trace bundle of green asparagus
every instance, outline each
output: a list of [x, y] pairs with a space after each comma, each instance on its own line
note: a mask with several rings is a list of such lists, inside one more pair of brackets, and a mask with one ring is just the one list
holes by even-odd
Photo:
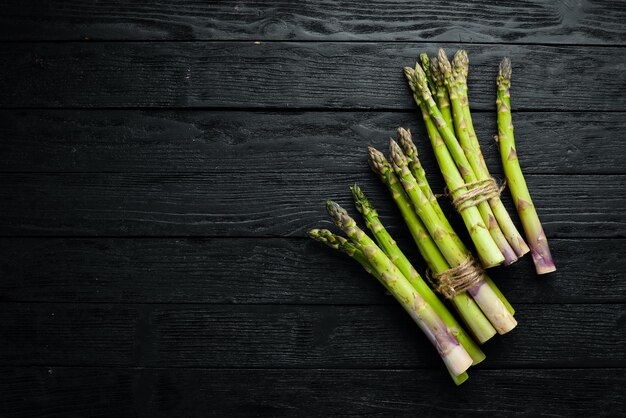
[[[369, 148], [370, 166], [387, 187], [400, 210], [421, 254], [435, 277], [446, 277], [452, 269], [461, 268], [463, 277], [454, 280], [450, 289], [446, 288], [449, 282], [435, 283], [441, 293], [452, 302], [479, 342], [485, 342], [497, 332], [504, 335], [518, 325], [513, 316], [513, 309], [495, 285], [478, 266], [472, 264], [472, 256], [448, 222], [434, 197], [430, 197], [432, 192], [417, 156], [416, 148], [408, 131], [400, 128], [397, 135], [410, 156], [414, 174], [409, 166], [409, 159], [401, 148], [394, 140], [390, 141], [391, 164], [381, 152], [371, 147]], [[470, 233], [475, 241], [491, 238], [484, 228], [471, 228]], [[463, 299], [463, 303], [459, 303], [458, 297]]]
[[477, 364], [485, 358], [484, 354], [472, 339], [466, 333], [445, 306], [428, 286], [397, 245], [382, 224], [377, 214], [359, 187], [355, 185], [351, 188], [357, 209], [363, 215], [366, 225], [373, 235], [375, 242], [362, 231], [344, 209], [334, 202], [327, 202], [327, 210], [335, 224], [347, 234], [348, 238], [334, 234], [328, 230], [313, 229], [309, 231], [309, 236], [316, 240], [345, 253], [360, 263], [364, 269], [377, 278], [402, 306], [422, 330], [437, 350], [455, 383], [459, 385], [468, 379], [467, 369], [473, 364]]
[[[405, 75], [413, 92], [414, 99], [420, 108], [439, 165], [456, 207], [470, 232], [472, 227], [487, 228], [492, 239], [488, 247], [485, 238], [481, 247], [473, 240], [484, 267], [490, 267], [498, 263], [497, 258], [492, 252], [495, 245], [498, 249], [502, 260], [507, 266], [529, 251], [528, 247], [513, 223], [499, 197], [499, 191], [486, 166], [472, 123], [467, 92], [468, 57], [465, 51], [461, 50], [456, 53], [451, 64], [442, 48], [437, 57], [431, 61], [424, 53], [420, 56], [422, 67], [418, 62], [414, 68], [405, 67]], [[472, 224], [466, 218], [476, 217], [476, 209], [484, 222]], [[463, 213], [469, 211], [473, 212], [472, 216]]]
[[355, 203], [374, 239], [369, 238], [343, 208], [331, 201], [327, 202], [327, 210], [336, 225], [345, 232], [347, 238], [326, 230], [314, 229], [308, 232], [310, 237], [346, 254], [360, 263], [366, 271], [376, 277], [404, 308], [436, 348], [455, 383], [459, 385], [468, 378], [467, 368], [484, 360], [485, 355], [471, 337], [467, 334], [432, 289], [450, 302], [478, 342], [483, 344], [497, 333], [505, 334], [517, 326], [512, 307], [483, 269], [502, 264], [509, 265], [531, 250], [538, 274], [548, 273], [555, 270], [545, 236], [532, 202], [517, 159], [511, 119], [509, 90], [511, 73], [510, 60], [502, 60], [497, 81], [498, 91], [498, 142], [507, 182], [530, 244], [530, 249], [511, 220], [500, 199], [501, 190], [487, 169], [472, 122], [468, 98], [467, 78], [469, 69], [467, 52], [459, 50], [450, 63], [442, 48], [434, 59], [422, 54], [415, 68], [406, 67], [404, 71], [424, 121], [430, 142], [453, 204], [461, 216], [478, 255], [479, 264], [451, 226], [428, 182], [410, 131], [398, 127], [397, 141], [390, 139], [390, 160], [374, 147], [368, 147], [370, 166], [388, 189], [428, 267], [427, 284], [412, 265], [382, 224], [376, 212], [358, 186], [350, 187]]

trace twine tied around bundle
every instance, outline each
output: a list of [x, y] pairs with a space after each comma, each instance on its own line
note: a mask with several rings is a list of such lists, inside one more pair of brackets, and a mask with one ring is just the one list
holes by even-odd
[[464, 261], [457, 266], [445, 271], [441, 273], [435, 273], [429, 270], [427, 272], [427, 277], [433, 288], [446, 298], [450, 299], [461, 293], [466, 291], [476, 285], [482, 279], [483, 271], [481, 267], [470, 254]]
[[[451, 196], [453, 205], [459, 213], [468, 208], [479, 204], [495, 197], [499, 197], [506, 186], [506, 180], [499, 188], [496, 181], [493, 177], [464, 184], [461, 186], [447, 192], [445, 195]], [[466, 191], [461, 193], [456, 197], [452, 197], [457, 192], [463, 189], [467, 189]]]

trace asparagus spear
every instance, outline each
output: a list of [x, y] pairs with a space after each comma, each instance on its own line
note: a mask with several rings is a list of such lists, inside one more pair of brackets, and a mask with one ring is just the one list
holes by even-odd
[[441, 301], [424, 281], [384, 227], [380, 220], [376, 211], [371, 205], [359, 186], [354, 185], [351, 189], [357, 210], [363, 215], [366, 225], [373, 235], [375, 240], [379, 246], [418, 292], [433, 308], [446, 324], [473, 359], [473, 364], [477, 364], [485, 358], [484, 354], [480, 349], [463, 329]]
[[[391, 294], [390, 289], [378, 273], [372, 267], [372, 266], [362, 250], [353, 243], [341, 236], [337, 235], [326, 229], [313, 229], [308, 232], [309, 236], [317, 241], [321, 242], [332, 248], [343, 252], [361, 264], [367, 272], [371, 274], [379, 280]], [[447, 368], [449, 374], [457, 386], [461, 384], [469, 378], [468, 373], [464, 372], [456, 376], [453, 371], [448, 367]]]
[[431, 305], [427, 303], [386, 255], [356, 224], [344, 209], [334, 202], [327, 201], [327, 210], [334, 223], [345, 232], [355, 245], [360, 247], [371, 266], [376, 272], [382, 282], [424, 332], [432, 343], [437, 349], [444, 362], [452, 374], [457, 376], [466, 371], [472, 365], [472, 359], [434, 310]]
[[[470, 183], [477, 180], [454, 134], [443, 118], [424, 82], [424, 72], [418, 64], [415, 69], [408, 67], [404, 68], [406, 77], [413, 92], [414, 99], [420, 108], [434, 149], [443, 175], [449, 189], [458, 191], [457, 196], [468, 189], [459, 189], [465, 182]], [[517, 256], [502, 233], [488, 203], [480, 202], [477, 206], [480, 214], [489, 231], [492, 238], [500, 250], [504, 258], [505, 264], [510, 264], [516, 260]], [[446, 159], [445, 169], [442, 164], [441, 157]], [[448, 159], [452, 160], [452, 164], [447, 164]], [[447, 154], [449, 158], [443, 156]]]
[[538, 274], [545, 274], [557, 270], [550, 252], [547, 240], [530, 195], [520, 166], [515, 145], [510, 103], [510, 94], [511, 64], [509, 58], [504, 58], [500, 64], [499, 72], [497, 80], [497, 100], [498, 140], [501, 158], [507, 182], [529, 243], [534, 264]]
[[[415, 213], [409, 199], [389, 163], [381, 152], [369, 146], [369, 162], [372, 169], [380, 178], [390, 192], [421, 254], [431, 271], [439, 274], [449, 270], [449, 266], [421, 221]], [[466, 293], [462, 293], [455, 296], [451, 301], [463, 319], [479, 342], [483, 343], [495, 335], [496, 331], [473, 299]]]
[[[455, 127], [459, 141], [477, 179], [484, 180], [491, 178], [478, 142], [471, 116], [467, 91], [467, 76], [469, 68], [469, 61], [466, 51], [458, 50], [454, 57], [452, 65], [440, 66], [440, 68], [446, 68], [444, 76], [449, 90], [454, 114]], [[530, 250], [513, 223], [498, 195], [488, 201], [497, 221], [509, 244], [519, 258]], [[448, 61], [444, 50], [439, 49], [439, 62]], [[455, 100], [451, 99], [454, 94]]]
[[[408, 163], [399, 146], [395, 141], [391, 140], [390, 145], [390, 151], [392, 159], [392, 165], [412, 202], [417, 215], [421, 218], [430, 235], [451, 267], [460, 266], [470, 255], [469, 251], [463, 246], [459, 246], [452, 236], [456, 233], [447, 231], [438, 218], [430, 203], [418, 187], [408, 168]], [[518, 324], [502, 302], [489, 286], [482, 280], [468, 291], [472, 297], [476, 301], [492, 324], [499, 333], [503, 334], [513, 329]]]

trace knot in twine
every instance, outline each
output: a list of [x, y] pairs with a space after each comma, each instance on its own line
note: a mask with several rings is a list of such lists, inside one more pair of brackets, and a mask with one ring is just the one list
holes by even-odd
[[506, 186], [506, 180], [499, 188], [496, 181], [493, 177], [464, 184], [461, 186], [447, 192], [445, 195], [452, 196], [459, 191], [466, 188], [467, 190], [457, 196], [452, 198], [452, 203], [455, 208], [459, 212], [493, 198], [499, 197]]
[[446, 298], [450, 299], [461, 293], [462, 293], [475, 286], [482, 278], [483, 270], [473, 257], [470, 254], [464, 261], [457, 266], [441, 273], [434, 273], [428, 269], [427, 273], [427, 277], [432, 286], [442, 295]]

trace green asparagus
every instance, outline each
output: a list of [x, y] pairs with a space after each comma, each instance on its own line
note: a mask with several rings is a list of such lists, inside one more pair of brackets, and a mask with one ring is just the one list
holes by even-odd
[[[328, 230], [324, 229], [312, 229], [307, 233], [310, 237], [319, 242], [321, 242], [334, 249], [343, 252], [361, 264], [367, 272], [371, 274], [378, 279], [391, 294], [392, 291], [376, 270], [374, 270], [361, 248], [343, 237], [335, 234]], [[468, 379], [468, 373], [464, 372], [457, 375], [451, 368], [446, 365], [449, 374], [456, 385], [460, 385]], [[432, 333], [427, 333], [427, 336], [432, 335]]]
[[[466, 225], [467, 229], [480, 257], [483, 265], [491, 265], [499, 263], [502, 259], [502, 255], [489, 233], [476, 207], [469, 206], [460, 213]], [[417, 155], [417, 149], [413, 142], [409, 131], [399, 128], [398, 133], [399, 139], [403, 150], [409, 161], [409, 168], [413, 167], [413, 171], [417, 172], [416, 180], [422, 191], [430, 202], [445, 228], [448, 233], [456, 238], [457, 245], [463, 246], [462, 242], [454, 232], [447, 219], [443, 213], [436, 199], [429, 186], [422, 169], [416, 168], [421, 166], [417, 157], [409, 158], [408, 155]], [[448, 188], [452, 187], [456, 190], [455, 197], [466, 191], [461, 187], [464, 183], [454, 165], [444, 165], [440, 168], [451, 178], [447, 180]], [[484, 258], [484, 254], [490, 253], [497, 259], [494, 262]], [[445, 144], [441, 144], [445, 149]], [[435, 150], [436, 153], [441, 150]], [[446, 167], [445, 172], [443, 167]]]
[[409, 261], [382, 224], [375, 209], [373, 209], [365, 195], [356, 184], [351, 189], [357, 210], [362, 214], [366, 225], [373, 235], [375, 240], [379, 246], [418, 292], [433, 308], [446, 324], [473, 359], [473, 364], [477, 364], [485, 358], [484, 354], [454, 318], [445, 306], [425, 282]]
[[[449, 179], [448, 186], [453, 188], [457, 184], [463, 184], [463, 180], [458, 172], [455, 168], [454, 163], [445, 146], [436, 128], [426, 113], [424, 117], [432, 146], [435, 151], [436, 158], [442, 171], [450, 174]], [[419, 163], [417, 156], [417, 149], [412, 139], [410, 131], [402, 128], [398, 128], [399, 140], [403, 151], [410, 162], [410, 155]], [[514, 315], [515, 311], [508, 301], [489, 277], [485, 274], [482, 276], [498, 296], [511, 314]], [[415, 176], [421, 176], [428, 187], [421, 190], [431, 190], [426, 180], [424, 171], [420, 164], [421, 170], [413, 167], [412, 171], [419, 173]], [[475, 208], [470, 207], [461, 212], [463, 219], [469, 216], [468, 212], [475, 212]], [[470, 226], [472, 221], [478, 223], [482, 222], [478, 213], [475, 213], [473, 219], [468, 220]], [[433, 195], [431, 202], [435, 208], [439, 206], [435, 196]], [[445, 217], [445, 216], [439, 207], [438, 215]], [[468, 225], [468, 230], [475, 229]], [[463, 246], [462, 242], [458, 240], [459, 245]], [[408, 166], [411, 167], [411, 162]], [[424, 191], [425, 195], [428, 192]]]
[[[466, 183], [472, 183], [477, 180], [452, 130], [444, 120], [424, 82], [424, 72], [418, 64], [414, 69], [409, 67], [405, 67], [405, 75], [414, 94], [414, 98], [421, 110], [423, 118], [426, 124], [431, 143], [437, 141], [433, 146], [435, 150], [444, 178], [449, 189], [457, 191], [456, 197], [468, 190], [461, 187]], [[502, 233], [488, 203], [483, 201], [477, 205], [481, 218], [488, 229], [492, 239], [498, 247], [507, 265], [513, 262], [518, 258]], [[440, 157], [447, 153], [453, 160], [452, 165], [446, 164], [445, 169], [441, 164]], [[487, 268], [492, 265], [483, 265]], [[445, 146], [441, 147], [442, 142]]]
[[514, 139], [514, 133], [511, 115], [510, 94], [511, 65], [509, 58], [504, 58], [501, 63], [497, 80], [497, 97], [498, 143], [507, 183], [520, 218], [531, 250], [531, 254], [538, 274], [545, 274], [557, 270], [549, 249], [548, 243], [520, 167]]
[[[452, 268], [461, 265], [471, 256], [467, 249], [458, 245], [451, 235], [442, 225], [430, 203], [418, 187], [407, 166], [408, 162], [397, 143], [391, 139], [390, 148], [392, 165], [396, 174], [400, 179], [405, 190], [412, 202], [415, 210], [448, 263]], [[482, 280], [468, 291], [472, 297], [481, 308], [496, 330], [502, 334], [507, 333], [518, 324], [502, 302], [489, 286]]]
[[[454, 57], [452, 65], [448, 65], [445, 76], [453, 107], [455, 128], [461, 145], [475, 175], [478, 180], [486, 180], [491, 178], [482, 153], [472, 122], [467, 91], [467, 76], [469, 69], [469, 60], [466, 51], [458, 50]], [[489, 203], [500, 228], [518, 258], [529, 252], [529, 248], [513, 223], [499, 196], [489, 199]], [[439, 62], [448, 61], [444, 50], [439, 49]], [[453, 94], [457, 100], [452, 100]]]
[[346, 211], [335, 202], [329, 201], [327, 205], [327, 210], [331, 218], [337, 226], [345, 232], [353, 243], [360, 247], [372, 268], [387, 288], [425, 333], [431, 342], [437, 349], [447, 367], [453, 375], [457, 376], [466, 371], [474, 361], [430, 305], [427, 303], [413, 287], [407, 279], [378, 246], [360, 229]]
[[[416, 214], [408, 197], [389, 163], [381, 152], [369, 146], [369, 162], [372, 169], [380, 178], [390, 192], [392, 197], [396, 203], [417, 246], [429, 269], [435, 273], [439, 274], [449, 270], [450, 266], [444, 258], [422, 222]], [[474, 300], [466, 293], [459, 293], [451, 301], [469, 328], [480, 343], [484, 343], [495, 335], [496, 331]]]

